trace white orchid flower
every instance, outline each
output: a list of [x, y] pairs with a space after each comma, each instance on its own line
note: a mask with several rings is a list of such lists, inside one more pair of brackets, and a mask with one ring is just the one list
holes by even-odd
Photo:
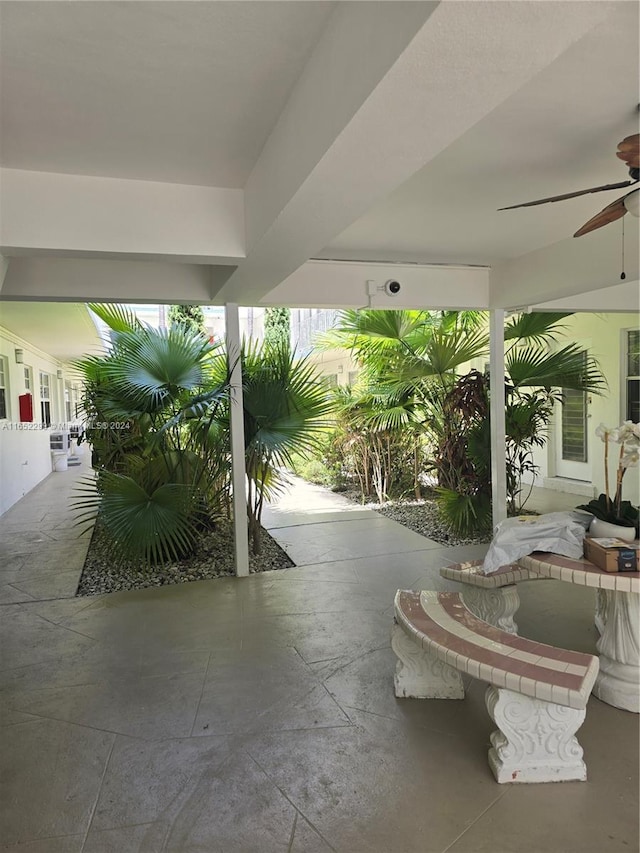
[[[638, 466], [640, 462], [640, 424], [627, 420], [616, 428], [609, 428], [602, 422], [595, 430], [597, 436], [601, 438], [604, 444], [604, 466], [605, 480], [604, 484], [607, 510], [615, 511], [615, 515], [619, 516], [622, 499], [622, 485], [627, 469]], [[613, 500], [609, 488], [609, 440], [621, 445], [617, 458], [616, 486]]]
[[634, 467], [639, 464], [640, 458], [640, 452], [637, 450], [630, 450], [632, 451], [625, 452], [621, 459], [620, 458], [619, 466], [624, 469]]
[[640, 423], [635, 423], [628, 421], [624, 423], [625, 429], [625, 443], [635, 447], [640, 445]]
[[617, 428], [618, 438], [618, 443], [635, 443], [640, 437], [640, 428], [637, 432], [636, 429], [639, 425], [634, 424], [631, 420], [627, 420]]
[[614, 429], [606, 426], [602, 421], [595, 431], [596, 436], [600, 437], [605, 444], [608, 440], [610, 434]]

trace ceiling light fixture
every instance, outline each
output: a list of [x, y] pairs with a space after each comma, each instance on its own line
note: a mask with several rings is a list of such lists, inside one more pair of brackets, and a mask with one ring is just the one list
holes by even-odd
[[636, 217], [640, 217], [640, 190], [635, 190], [634, 192], [630, 193], [624, 198], [623, 203], [626, 211]]

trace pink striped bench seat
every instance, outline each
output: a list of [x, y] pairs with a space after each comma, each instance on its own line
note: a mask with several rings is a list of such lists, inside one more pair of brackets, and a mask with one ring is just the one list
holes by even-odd
[[503, 566], [487, 575], [482, 570], [483, 560], [474, 560], [450, 565], [440, 569], [440, 575], [445, 578], [479, 587], [485, 589], [494, 589], [524, 581], [540, 579], [540, 575], [514, 564]]
[[516, 586], [519, 582], [544, 579], [541, 575], [515, 564], [506, 565], [489, 574], [485, 574], [482, 569], [483, 560], [475, 560], [449, 565], [440, 569], [440, 575], [444, 578], [461, 583], [467, 587], [463, 593], [463, 600], [474, 615], [496, 627], [513, 634], [517, 634], [517, 626], [514, 617], [520, 605], [520, 601]]
[[392, 636], [392, 647], [398, 659], [394, 681], [396, 697], [425, 698], [465, 698], [461, 672], [490, 683], [486, 695], [487, 708], [498, 729], [492, 736], [489, 763], [498, 782], [542, 782], [586, 779], [586, 767], [582, 759], [582, 750], [574, 735], [584, 720], [586, 705], [598, 672], [598, 659], [591, 655], [542, 644], [501, 630], [477, 618], [465, 605], [459, 593], [397, 590], [394, 603], [395, 621]]

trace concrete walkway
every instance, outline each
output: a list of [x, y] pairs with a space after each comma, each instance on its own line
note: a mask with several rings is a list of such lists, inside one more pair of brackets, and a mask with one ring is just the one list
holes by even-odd
[[[72, 597], [88, 540], [75, 538], [67, 507], [77, 470], [55, 473], [0, 519], [2, 593], [0, 698], [2, 735], [0, 797], [0, 849], [14, 853], [381, 853], [593, 853], [638, 850], [638, 718], [592, 699], [579, 737], [589, 769], [589, 782], [531, 786], [497, 786], [487, 765], [488, 736], [493, 727], [483, 704], [484, 685], [474, 681], [464, 702], [395, 700], [391, 683], [395, 660], [389, 646], [392, 598], [396, 588], [446, 588], [437, 571], [442, 564], [481, 554], [482, 548], [445, 548], [385, 518], [343, 503], [340, 497], [309, 487], [303, 513], [301, 491], [267, 510], [265, 524], [298, 564], [289, 570], [88, 598]], [[518, 621], [523, 635], [581, 650], [594, 651], [592, 591], [552, 582], [524, 585]]]

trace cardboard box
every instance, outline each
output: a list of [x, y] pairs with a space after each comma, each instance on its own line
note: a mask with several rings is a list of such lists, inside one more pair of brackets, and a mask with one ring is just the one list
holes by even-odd
[[637, 572], [638, 568], [640, 544], [636, 541], [631, 543], [616, 539], [607, 539], [584, 537], [584, 555], [587, 560], [607, 572]]

